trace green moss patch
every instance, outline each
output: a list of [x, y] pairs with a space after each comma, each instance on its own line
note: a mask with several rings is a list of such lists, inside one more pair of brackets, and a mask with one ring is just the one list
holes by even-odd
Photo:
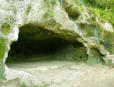
[[[54, 8], [57, 1], [57, 0], [45, 0], [45, 3], [43, 4], [44, 7], [42, 7], [47, 9], [47, 12], [44, 14], [44, 18], [47, 18], [48, 19], [48, 18], [52, 18], [54, 16]], [[48, 9], [47, 9], [48, 8]]]
[[0, 59], [1, 61], [4, 56], [6, 48], [6, 40], [4, 39], [0, 39]]
[[5, 23], [1, 26], [1, 30], [3, 34], [8, 35], [10, 31], [10, 25], [6, 23]]

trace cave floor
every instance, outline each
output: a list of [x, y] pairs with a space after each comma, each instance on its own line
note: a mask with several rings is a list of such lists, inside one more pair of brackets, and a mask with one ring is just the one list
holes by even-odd
[[37, 80], [39, 85], [43, 85], [38, 87], [114, 87], [114, 69], [110, 67], [102, 65], [97, 65], [93, 66], [83, 63], [77, 63], [73, 61], [54, 60], [48, 61], [44, 60], [46, 61], [35, 61], [23, 62], [11, 63], [7, 64], [9, 68], [15, 70], [19, 70], [24, 71], [34, 76]]

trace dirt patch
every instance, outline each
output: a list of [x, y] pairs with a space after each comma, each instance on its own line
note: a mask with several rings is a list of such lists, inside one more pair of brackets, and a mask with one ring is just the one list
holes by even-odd
[[25, 62], [20, 63], [10, 64], [8, 65], [10, 69], [19, 70], [24, 71], [32, 75], [36, 78], [38, 86], [39, 85], [43, 85], [43, 83], [49, 84], [45, 87], [114, 87], [113, 80], [114, 82], [114, 77], [113, 72], [114, 74], [114, 69], [103, 65], [92, 66], [82, 63], [78, 63], [71, 61], [60, 61], [54, 60], [56, 61], [45, 61], [35, 62], [31, 62], [23, 63]]

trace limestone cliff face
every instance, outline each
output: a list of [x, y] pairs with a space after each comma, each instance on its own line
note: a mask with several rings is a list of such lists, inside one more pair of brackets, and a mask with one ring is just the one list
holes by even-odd
[[[10, 50], [10, 46], [12, 42], [17, 40], [19, 31], [22, 32], [31, 34], [35, 32], [35, 36], [32, 38], [36, 38], [36, 40], [48, 38], [53, 37], [58, 37], [66, 40], [72, 43], [77, 42], [81, 43], [86, 50], [87, 58], [88, 58], [87, 62], [89, 63], [93, 63], [94, 61], [98, 62], [102, 60], [106, 62], [107, 59], [105, 57], [111, 54], [114, 54], [114, 38], [113, 40], [114, 34], [114, 30], [112, 25], [106, 21], [107, 22], [102, 22], [101, 20], [96, 17], [95, 16], [95, 20], [93, 20], [93, 15], [90, 10], [89, 12], [84, 5], [80, 5], [80, 7], [69, 0], [0, 0], [0, 79], [4, 79], [5, 75], [4, 76], [5, 68], [5, 61], [8, 55], [8, 51]], [[43, 30], [42, 35], [40, 32], [39, 34], [40, 30]], [[83, 50], [82, 48], [79, 50]], [[49, 32], [44, 32], [47, 31]]]

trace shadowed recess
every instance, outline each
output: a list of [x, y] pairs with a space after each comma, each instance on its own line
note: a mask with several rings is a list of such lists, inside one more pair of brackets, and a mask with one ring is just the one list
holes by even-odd
[[[27, 25], [20, 28], [19, 38], [18, 41], [13, 43], [11, 46], [11, 48], [9, 52], [9, 56], [6, 61], [7, 62], [24, 61], [39, 60], [37, 61], [42, 60], [48, 60], [52, 59], [50, 60], [61, 59], [66, 59], [71, 60], [77, 56], [73, 56], [77, 54], [77, 55], [80, 53], [74, 53], [79, 51], [75, 51], [77, 47], [77, 50], [79, 50], [80, 47], [84, 47], [83, 46], [81, 43], [77, 42], [70, 42], [65, 40], [58, 35], [50, 31], [43, 29], [43, 28], [32, 25]], [[81, 48], [81, 49], [85, 51], [85, 50]], [[80, 57], [79, 55], [78, 57]]]

